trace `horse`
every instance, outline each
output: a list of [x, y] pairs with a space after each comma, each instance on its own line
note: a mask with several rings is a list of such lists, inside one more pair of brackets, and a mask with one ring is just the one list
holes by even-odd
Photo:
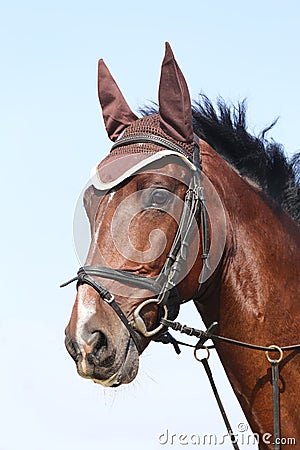
[[[75, 362], [79, 375], [107, 387], [130, 383], [138, 374], [139, 356], [152, 340], [158, 339], [166, 331], [161, 319], [173, 320], [177, 317], [181, 304], [192, 300], [206, 327], [217, 321], [219, 336], [263, 346], [270, 345], [287, 346], [299, 342], [300, 328], [299, 280], [300, 252], [300, 190], [299, 173], [300, 153], [287, 159], [281, 146], [262, 135], [256, 137], [247, 132], [245, 103], [241, 102], [237, 107], [229, 106], [220, 98], [216, 107], [205, 95], [192, 105], [187, 84], [170, 46], [167, 42], [161, 69], [158, 106], [145, 107], [140, 118], [130, 108], [103, 60], [99, 61], [98, 90], [105, 126], [113, 145], [107, 157], [94, 169], [90, 185], [84, 193], [84, 206], [90, 223], [91, 241], [85, 264], [72, 281], [77, 281], [77, 295], [66, 331], [65, 346]], [[217, 341], [215, 346], [229, 380], [253, 431], [261, 438], [267, 432], [272, 433], [272, 412], [270, 364], [263, 353]], [[300, 352], [296, 349], [285, 352], [279, 365], [280, 423], [284, 436], [300, 441], [300, 406], [298, 388], [300, 377]], [[267, 449], [271, 445], [260, 440], [260, 448]]]

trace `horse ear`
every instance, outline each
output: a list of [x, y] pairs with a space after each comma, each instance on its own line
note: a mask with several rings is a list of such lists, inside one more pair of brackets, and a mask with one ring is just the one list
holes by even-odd
[[193, 136], [192, 115], [190, 95], [186, 81], [175, 59], [170, 45], [166, 41], [166, 46], [164, 59], [162, 63], [161, 74], [159, 89], [159, 111], [161, 127], [166, 133], [175, 139], [187, 143], [193, 142]]
[[107, 67], [102, 59], [100, 59], [98, 65], [98, 93], [105, 125], [109, 138], [113, 141], [115, 141], [123, 130], [125, 128], [138, 119], [138, 118], [131, 110], [123, 96], [118, 86]]

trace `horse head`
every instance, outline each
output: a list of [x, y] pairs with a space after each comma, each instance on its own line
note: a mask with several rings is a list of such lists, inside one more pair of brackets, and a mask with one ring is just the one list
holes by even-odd
[[[91, 186], [84, 193], [84, 206], [90, 222], [91, 241], [86, 263], [77, 276], [77, 296], [66, 332], [66, 347], [76, 363], [79, 374], [107, 386], [114, 386], [131, 382], [137, 375], [139, 356], [152, 339], [160, 335], [164, 330], [160, 322], [161, 317], [173, 319], [177, 316], [180, 304], [194, 297], [198, 291], [200, 274], [209, 249], [209, 222], [204, 203], [199, 156], [199, 139], [193, 132], [191, 101], [186, 82], [169, 45], [166, 43], [166, 52], [162, 65], [159, 89], [159, 112], [139, 118], [132, 112], [103, 60], [99, 60], [99, 97], [105, 125], [109, 138], [114, 142], [111, 152], [94, 170]], [[201, 218], [205, 225], [202, 235], [198, 232]]]

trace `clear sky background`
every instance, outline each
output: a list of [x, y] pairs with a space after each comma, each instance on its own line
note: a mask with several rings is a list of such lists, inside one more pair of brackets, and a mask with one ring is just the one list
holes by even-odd
[[[193, 98], [201, 91], [213, 98], [220, 94], [228, 101], [248, 98], [250, 131], [258, 132], [279, 115], [280, 119], [270, 136], [284, 144], [287, 153], [291, 154], [300, 149], [299, 128], [299, 53], [300, 4], [297, 0], [207, 1], [94, 1], [11, 1], [2, 2], [0, 13], [1, 82], [0, 107], [1, 195], [2, 199], [1, 230], [0, 403], [0, 450], [92, 450], [186, 448], [175, 439], [173, 444], [159, 445], [158, 437], [168, 429], [172, 433], [196, 434], [215, 433], [220, 437], [225, 429], [202, 367], [194, 359], [190, 350], [185, 350], [179, 358], [170, 348], [153, 343], [142, 356], [137, 380], [127, 387], [107, 390], [79, 377], [64, 347], [64, 328], [68, 321], [75, 296], [75, 285], [60, 291], [59, 283], [73, 276], [79, 264], [73, 248], [72, 221], [76, 200], [89, 175], [90, 168], [103, 158], [110, 146], [104, 129], [96, 92], [97, 59], [104, 57], [129, 103], [135, 110], [147, 100], [156, 100], [159, 75], [166, 39], [170, 42], [188, 83]], [[234, 429], [246, 421], [214, 354], [211, 361], [217, 383]], [[181, 321], [200, 328], [201, 320], [190, 304], [182, 308]], [[230, 449], [228, 442], [220, 448]], [[250, 450], [256, 446], [242, 446]]]

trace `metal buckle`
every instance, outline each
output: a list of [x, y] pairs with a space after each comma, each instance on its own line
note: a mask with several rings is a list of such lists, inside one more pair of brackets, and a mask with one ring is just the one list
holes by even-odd
[[[134, 310], [133, 315], [133, 323], [134, 329], [141, 333], [143, 336], [147, 337], [151, 337], [153, 336], [163, 329], [163, 325], [161, 323], [159, 326], [152, 330], [148, 331], [146, 327], [146, 325], [144, 321], [140, 315], [141, 310], [147, 305], [153, 303], [157, 303], [158, 305], [158, 299], [148, 299], [143, 302]], [[167, 320], [168, 312], [166, 305], [164, 305], [164, 311], [165, 313], [163, 318]]]
[[113, 294], [109, 293], [109, 296], [105, 297], [102, 297], [104, 301], [108, 304], [110, 304], [114, 302], [115, 300], [115, 298]]

